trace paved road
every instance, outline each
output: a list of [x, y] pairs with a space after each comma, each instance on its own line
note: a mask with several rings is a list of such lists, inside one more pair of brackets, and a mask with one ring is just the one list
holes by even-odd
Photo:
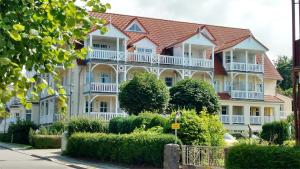
[[69, 169], [71, 168], [57, 163], [42, 159], [38, 158], [28, 155], [17, 152], [11, 150], [5, 149], [0, 147], [0, 169]]

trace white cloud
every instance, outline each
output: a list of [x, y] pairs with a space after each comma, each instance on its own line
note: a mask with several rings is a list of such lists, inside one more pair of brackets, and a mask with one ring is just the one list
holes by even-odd
[[111, 4], [112, 8], [109, 12], [125, 14], [158, 18], [193, 22], [207, 24], [235, 27], [246, 28], [250, 29], [255, 36], [270, 49], [269, 55], [273, 61], [279, 55], [286, 55], [291, 56], [291, 6], [290, 1], [286, 0], [125, 0], [105, 0]]

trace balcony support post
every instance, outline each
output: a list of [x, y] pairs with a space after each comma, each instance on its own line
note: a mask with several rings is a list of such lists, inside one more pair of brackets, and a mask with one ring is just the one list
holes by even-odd
[[[215, 46], [213, 46], [211, 50], [212, 50], [212, 55], [211, 53], [212, 59], [211, 57], [212, 61], [212, 65], [211, 63], [210, 67], [214, 68], [214, 52]], [[224, 62], [224, 61], [223, 60], [223, 62]]]
[[232, 70], [233, 66], [232, 68], [233, 62], [233, 49], [231, 49], [230, 52], [230, 70]]
[[245, 50], [246, 62], [246, 66], [245, 71], [249, 71], [248, 68], [248, 50]]
[[118, 96], [116, 94], [115, 99], [115, 113], [118, 113]]
[[[125, 53], [124, 60], [126, 63], [127, 59], [127, 40], [125, 38], [124, 43], [124, 47]], [[126, 79], [125, 78], [125, 80], [126, 80]]]
[[248, 73], [246, 73], [246, 85], [245, 83], [246, 91], [246, 98], [249, 98], [248, 93], [249, 95], [248, 84]]
[[191, 61], [191, 44], [189, 42], [188, 46], [189, 44], [189, 64], [187, 65], [192, 66]]
[[117, 45], [116, 43], [117, 51], [117, 57], [116, 58], [118, 62], [119, 60], [119, 37], [117, 37]]
[[89, 68], [88, 66], [89, 72], [89, 88], [88, 103], [88, 115], [90, 115], [91, 111], [90, 113], [91, 103], [91, 59], [89, 62]]
[[182, 43], [182, 60], [183, 58], [182, 63], [183, 67], [184, 65], [184, 57], [185, 49], [185, 45], [186, 44]]
[[250, 124], [250, 106], [249, 105], [245, 105], [244, 108], [244, 124], [246, 125]]
[[116, 86], [117, 90], [116, 93], [118, 93], [119, 89], [118, 91], [119, 83], [119, 65], [117, 65], [116, 70]]
[[232, 105], [228, 105], [229, 121], [229, 124], [233, 124], [232, 121], [232, 116], [233, 112], [232, 114], [233, 110], [233, 106]]
[[261, 106], [260, 109], [261, 125], [265, 124], [264, 123], [264, 106]]

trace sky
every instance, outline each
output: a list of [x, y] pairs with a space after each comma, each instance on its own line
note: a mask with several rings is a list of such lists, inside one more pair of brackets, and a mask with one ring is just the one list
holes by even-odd
[[112, 8], [107, 12], [123, 14], [149, 17], [174, 20], [192, 22], [198, 23], [224, 26], [250, 29], [251, 31], [257, 39], [269, 48], [268, 56], [274, 61], [279, 55], [284, 55], [291, 56], [291, 0], [104, 0], [100, 2], [109, 2]]

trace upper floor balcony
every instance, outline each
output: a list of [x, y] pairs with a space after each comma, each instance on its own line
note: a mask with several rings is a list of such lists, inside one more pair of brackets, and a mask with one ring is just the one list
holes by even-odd
[[264, 71], [263, 64], [263, 53], [251, 50], [234, 49], [236, 50], [231, 49], [231, 50], [223, 52], [223, 64], [226, 70], [229, 71], [233, 71], [252, 72], [258, 72], [260, 73]]
[[174, 56], [155, 54], [151, 53], [129, 52], [121, 51], [103, 50], [95, 49], [89, 54], [88, 58], [92, 59], [101, 60], [119, 61], [137, 63], [158, 64], [163, 65], [167, 65], [188, 66], [197, 67], [208, 68], [213, 68], [213, 61], [210, 59], [192, 57], [190, 58], [179, 56]]

